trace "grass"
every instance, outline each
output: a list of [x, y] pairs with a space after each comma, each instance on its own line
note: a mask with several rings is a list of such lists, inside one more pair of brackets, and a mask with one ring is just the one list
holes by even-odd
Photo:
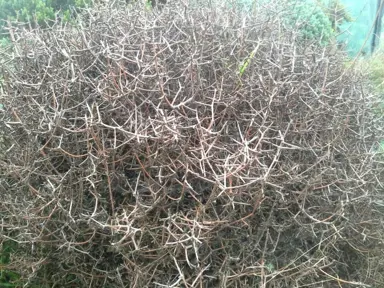
[[[369, 77], [373, 85], [381, 100], [378, 109], [378, 113], [380, 116], [384, 116], [384, 47], [381, 47], [367, 62], [368, 65]], [[380, 143], [379, 151], [384, 154], [384, 138]]]
[[[379, 103], [375, 108], [378, 116], [384, 116], [384, 41], [382, 41], [382, 44], [374, 54], [368, 57], [365, 57], [359, 60], [357, 69], [360, 69], [363, 73], [367, 75], [372, 88], [374, 93], [376, 93], [380, 100]], [[384, 139], [382, 139], [379, 145], [379, 152], [384, 154]], [[347, 67], [350, 64], [346, 63]]]

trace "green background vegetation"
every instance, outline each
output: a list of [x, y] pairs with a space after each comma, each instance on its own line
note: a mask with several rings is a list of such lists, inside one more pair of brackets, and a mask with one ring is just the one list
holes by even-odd
[[72, 10], [79, 7], [83, 7], [92, 2], [89, 0], [0, 0], [0, 19], [5, 20], [16, 20], [24, 22], [29, 22], [33, 23], [37, 22], [42, 25], [44, 25], [58, 17], [64, 20], [69, 20]]
[[17, 283], [20, 277], [21, 276], [5, 267], [10, 264], [11, 264], [11, 257], [17, 248], [17, 243], [13, 241], [9, 240], [3, 242], [0, 252], [0, 287], [17, 287]]

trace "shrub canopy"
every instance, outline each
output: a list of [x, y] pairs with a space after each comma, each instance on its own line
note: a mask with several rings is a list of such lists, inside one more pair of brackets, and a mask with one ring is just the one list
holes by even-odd
[[383, 164], [376, 154], [379, 139], [383, 138], [382, 122], [372, 111], [375, 98], [364, 90], [360, 76], [352, 71], [344, 69], [344, 54], [329, 46], [323, 47], [301, 39], [298, 31], [285, 29], [276, 13], [281, 13], [281, 1], [272, 2], [262, 9], [257, 9], [252, 17], [221, 3], [197, 7], [179, 3], [168, 3], [161, 11], [144, 9], [144, 4], [137, 3], [129, 9], [115, 9], [107, 5], [84, 11], [77, 25], [54, 25], [49, 29], [15, 30], [15, 44], [2, 51], [2, 101], [5, 110], [1, 112], [0, 215], [2, 222], [0, 241], [13, 241], [19, 243], [6, 269], [18, 273], [20, 282], [43, 287], [306, 287], [320, 283], [324, 287], [346, 284], [358, 287], [376, 283], [383, 272], [383, 221], [382, 194]]

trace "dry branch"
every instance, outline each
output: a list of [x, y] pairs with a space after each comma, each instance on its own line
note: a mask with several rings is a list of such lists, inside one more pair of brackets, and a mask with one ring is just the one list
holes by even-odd
[[[57, 24], [47, 29], [14, 29], [14, 50], [5, 52], [3, 94], [4, 108], [0, 130], [4, 154], [1, 159], [0, 206], [2, 240], [14, 239], [21, 247], [14, 260], [25, 282], [57, 287], [312, 287], [348, 287], [362, 287], [373, 284], [383, 267], [381, 262], [371, 268], [372, 261], [382, 261], [383, 209], [374, 204], [382, 192], [383, 166], [375, 153], [378, 139], [383, 136], [382, 125], [372, 111], [375, 99], [362, 88], [360, 76], [352, 71], [344, 72], [344, 55], [331, 48], [302, 42], [275, 17], [267, 17], [266, 11], [280, 13], [275, 3], [251, 16], [231, 8], [213, 7], [195, 7], [185, 4], [167, 4], [162, 10], [147, 11], [139, 5], [120, 10], [102, 6], [85, 11], [76, 26]], [[243, 73], [238, 72], [240, 65], [254, 51], [254, 55]]]

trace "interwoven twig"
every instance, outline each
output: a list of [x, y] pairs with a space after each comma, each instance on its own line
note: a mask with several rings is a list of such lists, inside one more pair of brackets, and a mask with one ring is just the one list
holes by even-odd
[[[77, 25], [58, 24], [46, 29], [25, 30], [21, 26], [14, 31], [14, 49], [4, 51], [2, 94], [5, 110], [2, 114], [1, 130], [3, 150], [1, 163], [0, 212], [2, 219], [1, 240], [12, 239], [19, 243], [20, 251], [14, 255], [14, 269], [19, 270], [26, 282], [54, 287], [310, 287], [363, 286], [374, 283], [382, 268], [380, 256], [382, 247], [382, 209], [375, 204], [382, 190], [383, 164], [375, 153], [378, 139], [383, 136], [380, 121], [371, 110], [375, 98], [362, 89], [362, 80], [352, 71], [344, 71], [344, 54], [299, 39], [277, 16], [282, 10], [279, 3], [272, 3], [250, 16], [227, 6], [196, 7], [185, 2], [168, 4], [161, 10], [148, 11], [138, 4], [119, 10], [107, 5], [85, 10]], [[253, 52], [247, 68], [240, 74], [240, 67]]]

